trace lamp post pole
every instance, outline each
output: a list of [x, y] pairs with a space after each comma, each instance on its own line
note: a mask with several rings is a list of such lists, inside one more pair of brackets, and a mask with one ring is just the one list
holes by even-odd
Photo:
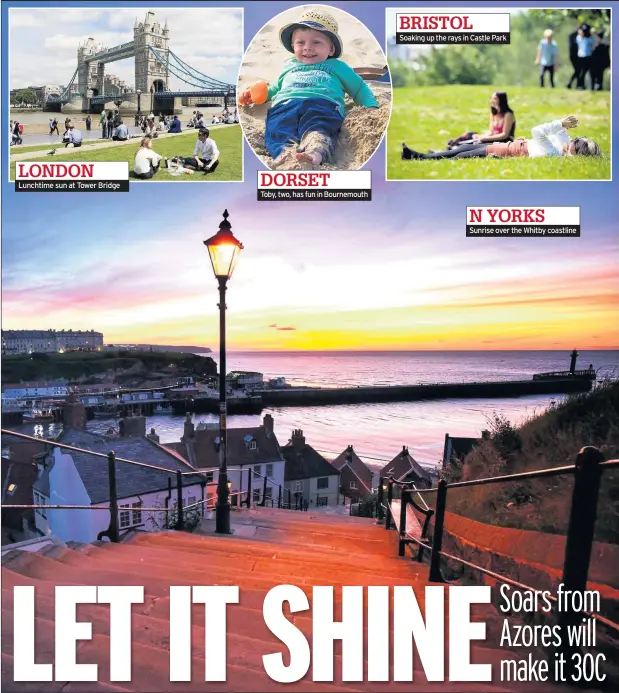
[[138, 89], [136, 91], [138, 99], [137, 106], [137, 115], [141, 117], [141, 91], [142, 90]]
[[232, 235], [231, 225], [228, 220], [229, 213], [225, 210], [217, 234], [204, 242], [208, 249], [214, 272], [219, 287], [220, 349], [219, 376], [220, 422], [219, 445], [219, 472], [217, 488], [216, 518], [215, 527], [215, 533], [230, 534], [230, 487], [227, 474], [227, 442], [226, 367], [226, 322], [225, 318], [227, 282], [231, 276], [240, 252], [244, 246]]
[[220, 439], [219, 454], [219, 473], [217, 491], [216, 518], [216, 533], [230, 533], [230, 505], [227, 472], [227, 418], [226, 387], [226, 306], [225, 301], [227, 277], [218, 277], [219, 287], [220, 339], [219, 389], [220, 407], [219, 420], [220, 428], [219, 435]]

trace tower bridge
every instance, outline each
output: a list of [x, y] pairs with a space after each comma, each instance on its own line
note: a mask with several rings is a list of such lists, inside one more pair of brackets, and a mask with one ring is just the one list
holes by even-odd
[[[105, 47], [93, 38], [89, 38], [78, 46], [77, 57], [77, 67], [70, 81], [61, 94], [47, 97], [46, 106], [49, 110], [87, 111], [115, 100], [122, 100], [124, 109], [141, 111], [142, 104], [146, 110], [172, 111], [180, 105], [175, 99], [202, 97], [222, 101], [225, 106], [236, 97], [236, 86], [210, 77], [185, 62], [170, 49], [170, 31], [166, 20], [163, 26], [158, 22], [154, 11], [148, 11], [143, 22], [135, 21], [132, 41], [110, 48]], [[108, 78], [106, 85], [106, 64], [134, 57], [134, 88], [113, 86]], [[169, 87], [171, 75], [193, 89], [173, 91]]]

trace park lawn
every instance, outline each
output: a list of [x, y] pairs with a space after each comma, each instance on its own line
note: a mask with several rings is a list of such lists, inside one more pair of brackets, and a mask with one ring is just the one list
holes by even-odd
[[[213, 174], [205, 175], [197, 172], [192, 175], [172, 176], [162, 167], [155, 177], [153, 181], [241, 181], [243, 176], [242, 163], [242, 134], [240, 126], [237, 124], [213, 131], [213, 137], [220, 152], [220, 164]], [[51, 156], [41, 156], [40, 161], [52, 161], [107, 162], [128, 161], [129, 168], [132, 172], [135, 153], [139, 146], [140, 138], [134, 138], [131, 143], [97, 149], [68, 149]], [[192, 155], [197, 137], [196, 132], [192, 130], [178, 135], [153, 140], [153, 150], [162, 156], [170, 158], [177, 155], [188, 156]], [[11, 180], [15, 180], [15, 162], [11, 162]], [[130, 180], [147, 184], [149, 181]]]
[[60, 143], [52, 144], [54, 143], [45, 144], [33, 145], [29, 146], [15, 145], [10, 147], [10, 156], [20, 154], [38, 151], [49, 151], [55, 148], [59, 149], [65, 146]]
[[[393, 108], [387, 135], [387, 180], [470, 180], [474, 179], [519, 180], [610, 179], [611, 171], [610, 146], [610, 107], [609, 92], [576, 91], [562, 88], [468, 86], [416, 87], [394, 89]], [[565, 157], [492, 159], [401, 161], [401, 144], [404, 140], [410, 148], [425, 152], [429, 149], [444, 149], [448, 140], [468, 131], [486, 132], [488, 128], [490, 95], [495, 90], [505, 90], [516, 116], [516, 136], [529, 137], [533, 126], [569, 115], [575, 115], [579, 120], [579, 126], [570, 132], [570, 136], [585, 135], [597, 141], [604, 153], [603, 157]]]

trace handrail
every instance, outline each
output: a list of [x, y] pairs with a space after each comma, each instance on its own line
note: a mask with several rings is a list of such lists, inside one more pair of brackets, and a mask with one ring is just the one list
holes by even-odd
[[[563, 570], [561, 581], [567, 591], [583, 592], [587, 588], [589, 567], [593, 542], [599, 492], [602, 473], [607, 469], [619, 467], [619, 459], [603, 461], [602, 453], [594, 447], [583, 447], [577, 456], [576, 464], [461, 482], [447, 483], [443, 478], [435, 489], [403, 489], [401, 501], [399, 555], [403, 556], [406, 544], [413, 543], [419, 546], [418, 561], [424, 549], [431, 549], [429, 578], [430, 582], [446, 582], [440, 567], [441, 558], [452, 560], [487, 575], [497, 580], [525, 590], [535, 590], [535, 588], [448, 553], [442, 550], [443, 529], [447, 502], [448, 489], [475, 486], [501, 482], [569, 474], [574, 474], [574, 483], [567, 536]], [[405, 534], [406, 513], [404, 507], [407, 502], [427, 516], [421, 539]], [[424, 510], [412, 500], [413, 493], [437, 492], [435, 509]], [[559, 624], [563, 627], [579, 624], [582, 613], [568, 609], [559, 612]], [[388, 495], [386, 528], [389, 529], [393, 509], [391, 505], [393, 485], [403, 485], [390, 478], [388, 482]], [[619, 631], [619, 624], [603, 616], [594, 613], [589, 615], [613, 630]], [[435, 519], [432, 540], [428, 540], [425, 535], [430, 517], [432, 512]], [[379, 487], [379, 507], [382, 508], [384, 478]]]

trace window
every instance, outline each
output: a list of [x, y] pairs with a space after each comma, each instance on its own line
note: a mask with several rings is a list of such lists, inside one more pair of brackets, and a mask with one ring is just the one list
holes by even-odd
[[206, 482], [208, 483], [212, 483], [214, 479], [214, 472], [207, 472], [206, 475]]
[[259, 489], [253, 489], [253, 494], [252, 498], [254, 503], [256, 503], [260, 502], [261, 498], [261, 490]]
[[8, 486], [7, 490], [7, 494], [11, 496], [14, 495], [14, 494], [17, 489], [17, 485], [13, 483], [12, 483]]
[[[121, 529], [129, 527], [131, 523], [130, 511], [127, 509], [121, 509], [119, 513], [119, 525]], [[127, 504], [119, 506], [119, 508], [128, 508], [131, 507]]]
[[249, 442], [249, 450], [255, 451], [257, 449], [257, 445], [255, 440], [253, 440]]
[[273, 476], [273, 464], [266, 464], [266, 476], [269, 477], [269, 478]]
[[[41, 494], [34, 492], [35, 505], [46, 505], [46, 498]], [[38, 508], [35, 510], [37, 514], [41, 515], [42, 518], [46, 519], [46, 514], [44, 508]]]
[[189, 496], [187, 503], [188, 506], [192, 506], [192, 505], [196, 504], [197, 500], [195, 496]]
[[355, 480], [353, 480], [349, 482], [349, 485], [350, 489], [357, 489], [357, 484]]
[[141, 501], [139, 502], [134, 502], [132, 505], [133, 510], [132, 511], [132, 525], [142, 524], [142, 513], [141, 509], [142, 505]]
[[300, 480], [296, 480], [298, 481], [295, 481], [295, 491], [298, 492], [302, 490], [302, 483]]
[[267, 500], [271, 500], [272, 498], [272, 491], [273, 491], [272, 487], [268, 487], [265, 491], [265, 497]]
[[256, 474], [261, 475], [262, 471], [262, 466], [260, 465], [255, 465], [253, 468], [253, 472]]
[[328, 497], [324, 496], [322, 497], [318, 496], [317, 499], [317, 506], [327, 506], [328, 504]]
[[317, 488], [320, 489], [324, 489], [328, 488], [329, 483], [328, 485], [329, 480], [328, 477], [317, 478]]

